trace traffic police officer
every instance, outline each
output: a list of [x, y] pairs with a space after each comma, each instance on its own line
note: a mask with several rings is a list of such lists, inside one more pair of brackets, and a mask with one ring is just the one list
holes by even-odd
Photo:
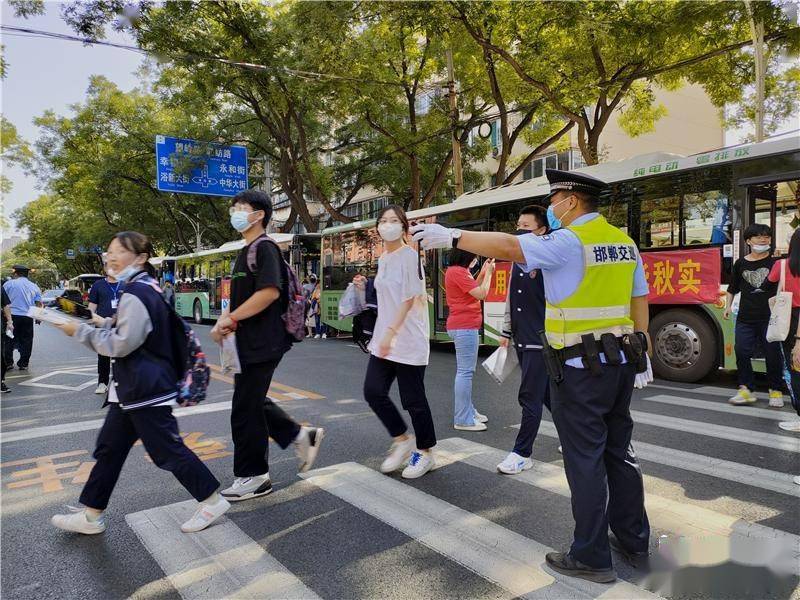
[[642, 387], [653, 378], [641, 341], [648, 327], [647, 287], [641, 259], [632, 240], [597, 212], [598, 199], [606, 183], [581, 173], [546, 170], [550, 186], [548, 220], [553, 232], [543, 236], [463, 231], [432, 224], [412, 227], [413, 237], [424, 249], [458, 247], [480, 255], [523, 264], [526, 270], [542, 269], [547, 303], [545, 319], [544, 354], [551, 380], [551, 410], [563, 449], [565, 469], [572, 496], [572, 510], [575, 521], [574, 539], [570, 551], [548, 553], [547, 564], [557, 572], [598, 582], [613, 582], [617, 577], [612, 565], [608, 527], [615, 535], [614, 548], [628, 558], [647, 554], [650, 531], [644, 504], [642, 473], [630, 445], [633, 425], [629, 409], [633, 387]]
[[28, 316], [29, 309], [34, 306], [42, 306], [42, 297], [40, 288], [27, 277], [30, 269], [22, 265], [13, 265], [13, 278], [2, 286], [11, 300], [11, 311], [15, 338], [11, 343], [4, 345], [4, 360], [8, 370], [13, 369], [13, 352], [15, 347], [19, 352], [20, 356], [17, 366], [22, 371], [26, 371], [29, 366], [29, 361], [31, 356], [34, 333], [34, 320]]

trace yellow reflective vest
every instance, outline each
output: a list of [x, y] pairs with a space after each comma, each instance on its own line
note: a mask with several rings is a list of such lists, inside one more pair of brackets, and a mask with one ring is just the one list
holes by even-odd
[[621, 230], [609, 224], [603, 216], [599, 216], [585, 223], [566, 227], [578, 237], [583, 247], [584, 257], [584, 277], [574, 293], [557, 304], [547, 302], [545, 321], [546, 335], [551, 346], [558, 349], [575, 345], [581, 342], [581, 335], [592, 333], [599, 341], [601, 334], [609, 332], [619, 336], [634, 332], [633, 322], [630, 316], [630, 304], [638, 253], [634, 242]]

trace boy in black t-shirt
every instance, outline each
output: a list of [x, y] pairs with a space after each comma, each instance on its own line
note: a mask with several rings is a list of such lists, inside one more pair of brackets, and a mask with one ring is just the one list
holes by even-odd
[[[283, 356], [291, 348], [291, 339], [286, 330], [282, 315], [287, 305], [287, 277], [282, 256], [276, 245], [262, 238], [272, 214], [272, 202], [266, 193], [249, 189], [233, 197], [230, 213], [232, 226], [241, 233], [246, 243], [236, 259], [231, 278], [230, 307], [224, 311], [211, 333], [213, 339], [219, 344], [226, 335], [236, 332], [236, 344], [242, 371], [235, 376], [231, 416], [232, 437], [234, 444], [234, 484], [220, 493], [230, 501], [244, 500], [268, 494], [272, 491], [268, 468], [268, 438], [272, 437], [283, 449], [294, 443], [300, 462], [300, 472], [309, 470], [315, 459], [325, 431], [321, 428], [301, 426], [275, 404], [267, 395], [274, 372]], [[256, 242], [256, 267], [252, 272], [248, 263], [248, 250]]]
[[783, 394], [782, 365], [779, 342], [766, 342], [766, 335], [770, 314], [769, 299], [776, 294], [776, 285], [766, 279], [775, 261], [771, 254], [772, 228], [762, 224], [754, 224], [747, 227], [744, 232], [745, 241], [752, 251], [733, 265], [731, 280], [726, 296], [727, 300], [724, 318], [730, 318], [732, 301], [735, 294], [741, 293], [735, 327], [735, 347], [738, 375], [739, 391], [728, 401], [735, 405], [751, 404], [757, 402], [753, 392], [754, 378], [751, 360], [757, 347], [762, 346], [765, 355], [769, 389], [769, 407], [779, 408], [784, 406]]

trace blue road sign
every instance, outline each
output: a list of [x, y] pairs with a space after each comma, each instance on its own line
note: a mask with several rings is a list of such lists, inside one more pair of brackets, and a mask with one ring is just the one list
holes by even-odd
[[157, 186], [159, 191], [224, 196], [230, 197], [248, 188], [247, 181], [247, 149], [242, 146], [228, 146], [194, 140], [156, 135]]
[[65, 254], [67, 259], [74, 259], [76, 258], [76, 254], [74, 249], [66, 249]]

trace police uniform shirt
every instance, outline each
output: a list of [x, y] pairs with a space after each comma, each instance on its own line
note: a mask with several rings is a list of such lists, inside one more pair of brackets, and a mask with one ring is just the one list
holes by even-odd
[[35, 303], [41, 301], [42, 297], [40, 288], [26, 277], [18, 277], [5, 283], [3, 286], [11, 301], [11, 312], [13, 316], [27, 316], [29, 308], [35, 305]]
[[[526, 263], [522, 268], [526, 273], [534, 269], [540, 269], [544, 278], [545, 296], [550, 304], [558, 304], [576, 291], [582, 280], [585, 268], [583, 246], [577, 235], [565, 227], [544, 235], [525, 234], [518, 237]], [[632, 293], [632, 297], [648, 296], [649, 289], [644, 273], [641, 256], [637, 253]], [[574, 220], [570, 225], [581, 225], [598, 217], [599, 213], [594, 212], [583, 215]], [[583, 364], [578, 357], [567, 361], [566, 365], [582, 368]]]

